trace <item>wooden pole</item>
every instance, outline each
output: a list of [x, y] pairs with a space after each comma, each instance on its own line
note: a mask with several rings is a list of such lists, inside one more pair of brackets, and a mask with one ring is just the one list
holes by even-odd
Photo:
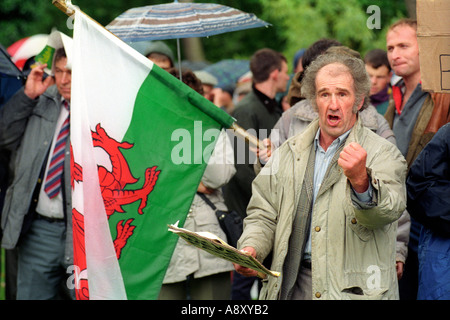
[[62, 11], [63, 12], [69, 16], [70, 16], [75, 13], [74, 12], [71, 8], [70, 10], [65, 0], [52, 0], [52, 4]]
[[265, 149], [266, 148], [261, 141], [254, 136], [250, 134], [244, 129], [235, 123], [234, 122], [230, 129], [233, 129], [236, 134], [242, 138], [247, 142], [258, 148], [263, 149]]
[[[62, 11], [63, 12], [68, 16], [71, 17], [75, 12], [74, 7], [71, 2], [71, 0], [52, 0], [52, 4]], [[115, 34], [111, 32], [102, 25], [95, 20], [91, 18], [91, 17], [84, 13], [86, 17], [93, 21], [95, 23], [99, 25], [99, 26], [107, 31], [119, 39]], [[78, 6], [77, 9], [79, 9]]]

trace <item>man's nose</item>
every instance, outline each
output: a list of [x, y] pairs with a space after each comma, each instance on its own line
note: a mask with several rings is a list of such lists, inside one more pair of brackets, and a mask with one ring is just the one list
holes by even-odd
[[337, 109], [339, 104], [337, 96], [334, 94], [332, 95], [331, 96], [330, 103], [329, 107], [331, 108], [329, 109], [335, 110]]
[[392, 48], [392, 49], [390, 53], [390, 56], [392, 60], [395, 60], [399, 58], [399, 51], [397, 47], [396, 47]]
[[372, 85], [375, 84], [377, 79], [376, 76], [371, 76], [370, 79]]
[[63, 83], [67, 83], [71, 81], [71, 74], [68, 72], [63, 72], [62, 77], [62, 79], [61, 79]]

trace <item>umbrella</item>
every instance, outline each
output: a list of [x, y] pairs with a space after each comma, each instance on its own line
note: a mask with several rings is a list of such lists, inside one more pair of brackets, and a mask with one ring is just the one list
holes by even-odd
[[26, 61], [30, 58], [37, 55], [44, 48], [47, 43], [48, 39], [48, 35], [44, 34], [37, 34], [32, 36], [20, 39], [8, 47], [7, 50], [10, 55], [13, 62], [21, 69], [22, 69]]
[[148, 6], [133, 8], [126, 11], [113, 20], [106, 28], [124, 41], [132, 42], [150, 40], [177, 39], [177, 49], [179, 65], [181, 70], [181, 64], [179, 39], [183, 38], [200, 37], [206, 37], [223, 33], [271, 25], [266, 22], [258, 18], [253, 14], [246, 13], [237, 9], [222, 5], [209, 3], [180, 3], [176, 0], [172, 3]]
[[22, 72], [11, 60], [10, 56], [4, 47], [0, 45], [0, 107], [24, 84], [25, 78]]
[[205, 67], [203, 70], [211, 74], [217, 78], [218, 82], [217, 87], [224, 89], [234, 89], [239, 78], [243, 75], [249, 71], [249, 60], [244, 60], [226, 59]]
[[147, 6], [129, 9], [112, 21], [106, 28], [124, 41], [135, 41], [152, 40], [175, 39], [195, 37], [206, 37], [218, 34], [246, 29], [267, 26], [271, 25], [255, 16], [227, 6], [209, 3], [181, 3], [175, 1], [172, 3]]

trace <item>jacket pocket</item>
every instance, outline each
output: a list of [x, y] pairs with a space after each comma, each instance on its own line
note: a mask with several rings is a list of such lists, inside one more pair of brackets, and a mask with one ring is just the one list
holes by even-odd
[[[390, 267], [383, 267], [375, 261], [369, 261], [364, 257], [354, 260], [348, 257], [346, 263], [340, 287], [341, 294], [344, 299], [361, 300], [371, 300], [390, 299], [394, 298], [394, 292], [398, 286], [394, 285], [397, 281], [395, 273], [395, 270]], [[364, 252], [370, 257], [376, 254], [368, 249]], [[361, 259], [366, 261], [361, 263]]]
[[343, 296], [346, 297], [351, 300], [381, 300], [384, 298], [385, 294], [388, 290], [387, 288], [381, 288], [363, 291], [360, 287], [349, 287], [342, 290]]

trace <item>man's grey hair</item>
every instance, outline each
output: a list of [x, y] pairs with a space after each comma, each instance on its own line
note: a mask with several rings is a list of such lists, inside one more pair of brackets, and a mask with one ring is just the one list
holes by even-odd
[[366, 71], [364, 61], [348, 54], [342, 53], [327, 53], [321, 55], [315, 59], [305, 71], [301, 87], [302, 95], [309, 101], [317, 112], [316, 97], [316, 82], [315, 82], [318, 72], [324, 67], [329, 64], [338, 63], [344, 65], [354, 80], [355, 102], [352, 112], [357, 113], [357, 108], [364, 98], [364, 102], [360, 110], [361, 111], [368, 107], [370, 102], [369, 97], [370, 89], [371, 85], [369, 77]]

